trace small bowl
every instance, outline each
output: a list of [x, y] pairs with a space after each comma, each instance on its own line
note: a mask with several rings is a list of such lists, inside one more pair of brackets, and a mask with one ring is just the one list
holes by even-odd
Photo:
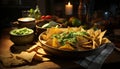
[[35, 23], [35, 18], [28, 17], [24, 17], [22, 18], [18, 18], [19, 26], [20, 27], [25, 27], [29, 28], [34, 29], [36, 24]]
[[42, 28], [43, 25], [47, 23], [47, 21], [41, 21], [38, 23], [36, 23], [36, 28], [37, 36], [40, 36], [38, 35], [45, 31], [48, 29], [46, 28]]
[[[42, 28], [42, 26], [50, 22], [51, 21], [42, 20], [38, 23], [36, 23], [36, 28], [37, 36], [38, 36], [43, 32], [47, 30], [47, 28]], [[63, 27], [59, 24], [58, 25], [59, 27]], [[52, 25], [51, 27], [53, 27]]]
[[79, 51], [77, 50], [68, 51], [59, 49], [57, 48], [52, 47], [54, 46], [50, 46], [44, 43], [46, 42], [42, 39], [42, 35], [46, 33], [44, 32], [40, 34], [38, 38], [40, 43], [43, 45], [41, 45], [42, 47], [45, 51], [47, 53], [51, 55], [57, 57], [55, 56], [62, 58], [72, 59], [76, 59], [79, 58], [77, 59], [87, 57], [93, 55], [94, 55], [102, 51], [106, 46], [106, 44], [104, 44], [94, 49], [84, 50]]
[[[32, 29], [26, 28], [20, 28], [18, 29], [14, 29], [10, 31], [10, 38], [12, 42], [16, 45], [25, 45], [30, 43], [33, 42], [34, 38], [34, 31]], [[14, 35], [14, 31], [22, 29], [30, 30], [30, 33], [26, 34], [25, 33], [25, 32], [22, 33], [25, 35], [15, 34]]]

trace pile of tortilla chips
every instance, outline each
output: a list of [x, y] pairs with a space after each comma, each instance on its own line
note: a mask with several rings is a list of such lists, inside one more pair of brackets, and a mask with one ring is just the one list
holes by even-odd
[[[48, 29], [47, 30], [45, 33], [46, 34], [41, 35], [42, 39], [47, 42], [45, 43], [48, 44], [50, 46], [52, 46], [59, 49], [66, 50], [70, 50], [68, 51], [75, 50], [81, 50], [81, 48], [84, 49], [82, 48], [87, 49], [93, 49], [97, 48], [103, 44], [112, 42], [107, 38], [105, 37], [104, 36], [106, 32], [106, 29], [105, 31], [101, 31], [101, 29], [95, 30], [92, 28], [85, 30], [87, 29], [84, 29], [81, 25], [80, 27], [76, 27], [72, 28], [74, 27], [62, 28], [57, 28], [53, 27]], [[80, 31], [88, 33], [88, 36], [84, 36], [84, 38], [78, 37], [77, 38], [77, 42], [75, 46], [77, 47], [75, 48], [71, 45], [67, 43], [66, 44], [62, 46], [63, 45], [60, 45], [59, 41], [56, 39], [52, 39], [52, 37], [51, 39], [52, 35], [56, 34], [60, 34], [61, 33], [67, 31], [76, 31], [74, 32]]]

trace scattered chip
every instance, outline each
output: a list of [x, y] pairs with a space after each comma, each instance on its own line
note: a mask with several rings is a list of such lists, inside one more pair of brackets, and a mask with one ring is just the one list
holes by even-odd
[[5, 57], [5, 56], [0, 58], [0, 61], [2, 61], [2, 64], [7, 67], [14, 66], [16, 66], [26, 64], [26, 62], [22, 59], [17, 59], [15, 55], [13, 54], [12, 53], [12, 57]]
[[27, 52], [22, 52], [15, 57], [20, 58], [21, 58], [27, 61], [28, 62], [32, 62], [32, 58], [33, 59], [35, 54], [37, 53], [33, 51], [29, 53]]
[[47, 55], [45, 51], [41, 48], [40, 47], [37, 51], [37, 53], [43, 55]]
[[28, 49], [26, 50], [29, 52], [36, 51], [40, 48], [39, 47], [38, 45], [34, 45]]
[[42, 61], [42, 55], [35, 53], [37, 54], [35, 54], [33, 59], [38, 61]]

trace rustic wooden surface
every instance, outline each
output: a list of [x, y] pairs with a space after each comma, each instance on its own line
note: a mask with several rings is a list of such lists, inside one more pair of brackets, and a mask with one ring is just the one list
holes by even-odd
[[[0, 69], [79, 69], [77, 68], [82, 69], [83, 69], [80, 65], [76, 64], [72, 61], [68, 61], [61, 59], [54, 59], [54, 58], [50, 61], [37, 63], [37, 64], [30, 65], [26, 65], [17, 67], [7, 68], [5, 67], [0, 64]], [[12, 28], [8, 28], [3, 30], [2, 36], [0, 36], [0, 55], [6, 55], [10, 53], [10, 48], [13, 44], [11, 40], [9, 38], [9, 32], [11, 29]], [[103, 66], [107, 64], [120, 63], [120, 51], [114, 50], [108, 57], [105, 61], [103, 65]]]

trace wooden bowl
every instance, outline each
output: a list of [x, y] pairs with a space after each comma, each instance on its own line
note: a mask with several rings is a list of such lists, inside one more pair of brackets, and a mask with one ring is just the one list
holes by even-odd
[[104, 44], [94, 49], [87, 50], [83, 50], [79, 51], [77, 50], [69, 51], [61, 50], [57, 48], [55, 48], [52, 46], [47, 45], [44, 40], [43, 40], [41, 36], [46, 32], [44, 32], [40, 34], [38, 38], [40, 43], [42, 44], [42, 47], [46, 52], [47, 53], [53, 56], [56, 56], [62, 58], [60, 57], [65, 58], [69, 58], [67, 59], [71, 58], [69, 59], [74, 58], [74, 59], [79, 58], [83, 58], [88, 56], [95, 55], [95, 54], [100, 52], [101, 51], [105, 48], [106, 44]]

